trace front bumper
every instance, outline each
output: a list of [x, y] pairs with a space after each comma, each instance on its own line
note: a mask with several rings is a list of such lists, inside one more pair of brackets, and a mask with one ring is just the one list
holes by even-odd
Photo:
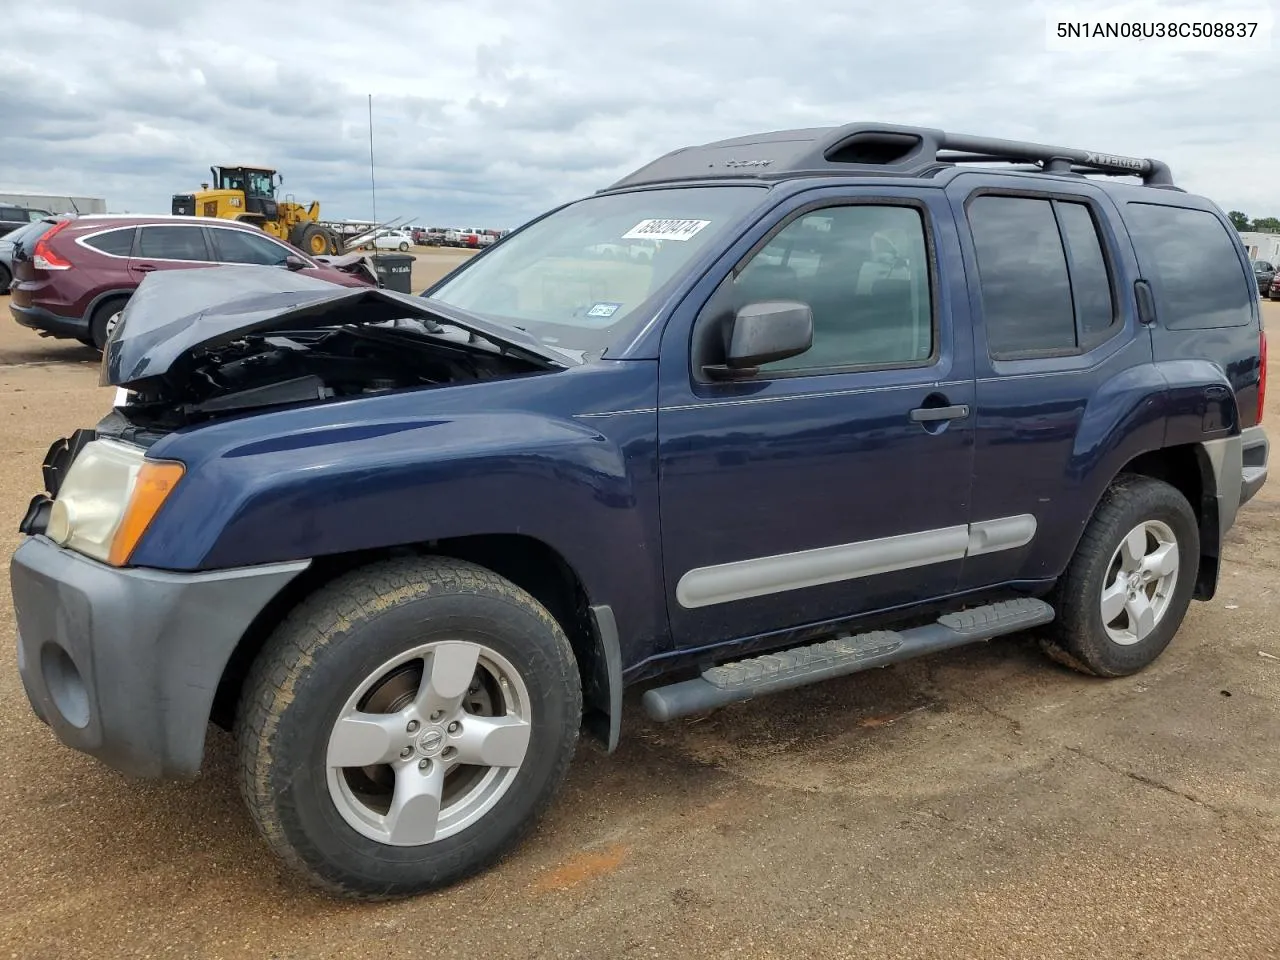
[[145, 777], [190, 777], [199, 770], [214, 696], [224, 667], [240, 638], [271, 599], [310, 564], [306, 561], [200, 573], [179, 573], [137, 568], [112, 568], [38, 537], [28, 537], [13, 555], [10, 572], [18, 632], [18, 669], [34, 712], [51, 727], [62, 742], [128, 774]]

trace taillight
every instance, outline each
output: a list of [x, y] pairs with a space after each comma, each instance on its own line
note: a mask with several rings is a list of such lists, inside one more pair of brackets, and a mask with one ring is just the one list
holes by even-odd
[[64, 219], [44, 234], [36, 244], [32, 254], [32, 263], [35, 268], [49, 271], [56, 270], [65, 270], [71, 268], [72, 264], [66, 260], [53, 253], [49, 246], [49, 240], [61, 230], [72, 222]]
[[1256, 423], [1260, 424], [1263, 418], [1267, 375], [1267, 341], [1265, 329], [1260, 329], [1259, 337], [1260, 365]]

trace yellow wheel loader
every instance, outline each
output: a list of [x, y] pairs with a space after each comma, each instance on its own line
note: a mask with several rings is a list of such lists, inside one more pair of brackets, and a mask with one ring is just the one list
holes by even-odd
[[267, 168], [240, 166], [212, 166], [212, 182], [201, 185], [201, 190], [193, 194], [174, 194], [171, 211], [176, 215], [205, 216], [250, 222], [307, 253], [318, 256], [335, 255], [343, 252], [343, 243], [335, 232], [319, 223], [320, 205], [316, 200], [305, 206], [290, 199], [277, 200], [279, 186], [284, 180], [277, 171]]

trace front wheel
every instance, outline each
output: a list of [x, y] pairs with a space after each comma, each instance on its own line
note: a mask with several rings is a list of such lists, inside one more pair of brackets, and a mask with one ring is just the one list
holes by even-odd
[[402, 252], [407, 252], [409, 249], [409, 244], [406, 242], [401, 242], [398, 249]]
[[243, 794], [260, 831], [276, 853], [314, 884], [339, 895], [369, 899], [410, 895], [455, 882], [496, 862], [529, 830], [563, 783], [576, 743], [581, 716], [581, 688], [572, 649], [559, 624], [527, 593], [482, 567], [445, 559], [391, 561], [356, 571], [333, 583], [298, 607], [270, 639], [247, 679], [237, 725]]
[[1081, 671], [1106, 678], [1134, 674], [1154, 661], [1170, 643], [1185, 616], [1194, 589], [1200, 552], [1198, 522], [1186, 498], [1174, 486], [1148, 477], [1122, 476], [1108, 489], [1082, 537], [1070, 565], [1057, 587], [1055, 603], [1058, 615], [1042, 645], [1053, 659]]

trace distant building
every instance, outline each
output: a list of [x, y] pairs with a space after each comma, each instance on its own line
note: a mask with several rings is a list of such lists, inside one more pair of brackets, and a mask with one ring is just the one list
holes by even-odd
[[0, 193], [0, 203], [30, 208], [45, 210], [55, 214], [62, 213], [101, 214], [107, 212], [105, 199], [98, 198], [19, 193]]
[[1280, 263], [1280, 233], [1275, 233], [1248, 231], [1239, 234], [1251, 260], [1263, 260], [1275, 264]]

